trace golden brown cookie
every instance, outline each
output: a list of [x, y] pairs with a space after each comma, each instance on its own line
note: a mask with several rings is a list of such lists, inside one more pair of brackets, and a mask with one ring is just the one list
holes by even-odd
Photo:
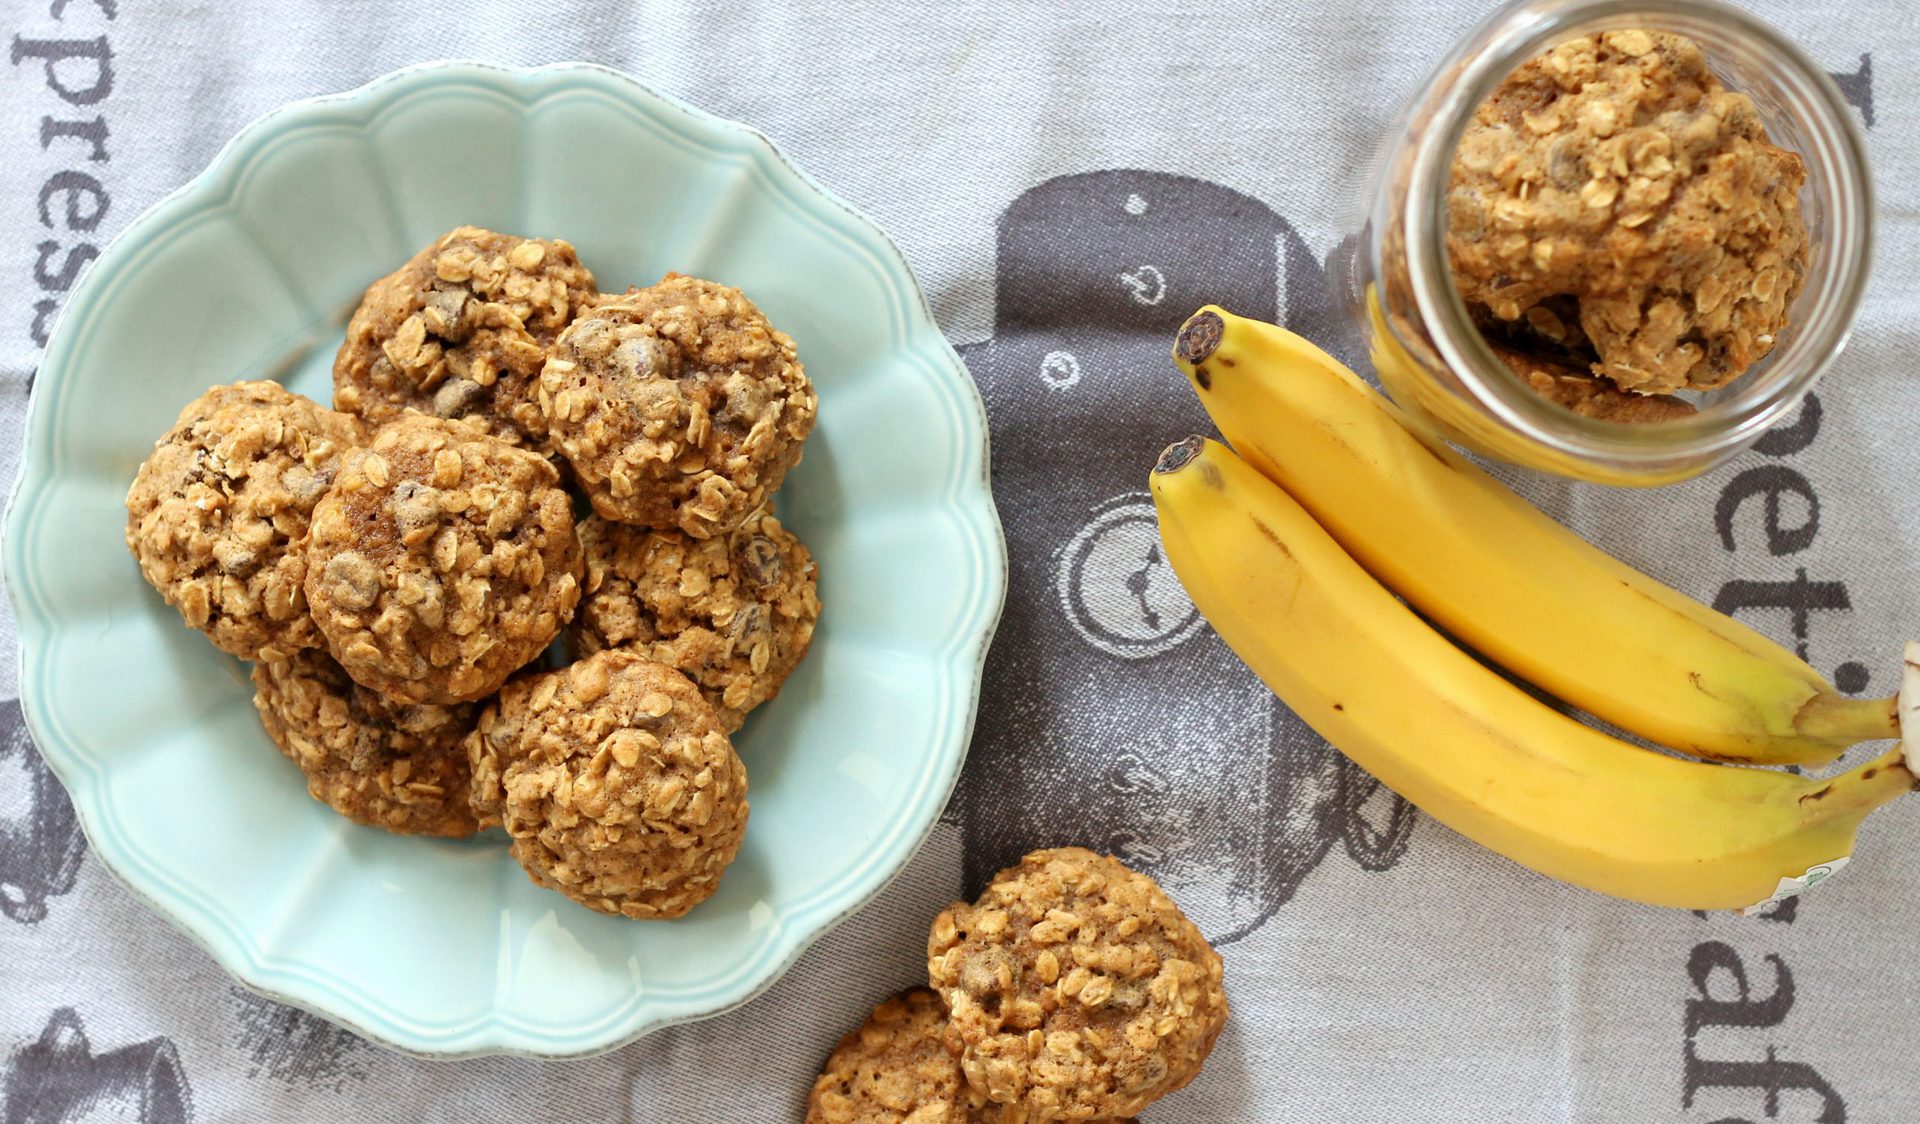
[[[945, 1046], [947, 1008], [937, 993], [925, 988], [914, 988], [881, 1002], [862, 1026], [842, 1039], [813, 1086], [804, 1124], [988, 1124], [998, 1114], [965, 1084], [957, 1058]], [[1138, 1124], [1130, 1121], [1102, 1121], [1097, 1124]]]
[[974, 904], [956, 904], [935, 918], [929, 942], [929, 980], [948, 1002], [948, 1043], [960, 1056], [964, 1077], [990, 1103], [989, 1118], [1003, 1124], [1094, 1120], [1132, 1115], [1152, 1101], [1187, 1084], [1199, 1072], [1228, 1015], [1220, 957], [1153, 880], [1091, 850], [1067, 848], [1037, 851], [997, 875]]
[[568, 637], [576, 656], [624, 646], [680, 669], [702, 689], [729, 733], [740, 728], [748, 711], [776, 695], [785, 679], [807, 651], [819, 613], [814, 564], [807, 549], [765, 508], [729, 533], [702, 540], [677, 531], [655, 531], [591, 516], [578, 527], [586, 562], [585, 593]]
[[788, 337], [777, 330], [738, 289], [671, 273], [658, 285], [598, 299], [562, 333], [540, 378], [540, 400], [549, 420], [552, 444], [567, 457], [596, 511], [609, 520], [682, 531], [698, 539], [725, 534], [762, 506], [800, 457], [802, 444], [814, 425], [818, 400]]
[[472, 704], [445, 707], [394, 702], [356, 683], [326, 653], [307, 649], [283, 661], [254, 665], [254, 701], [268, 735], [304, 773], [312, 796], [355, 822], [397, 833], [460, 837], [475, 833], [479, 826], [469, 805], [470, 773], [464, 742], [473, 727], [478, 707]]
[[305, 567], [304, 540], [313, 508], [331, 485], [341, 456], [366, 438], [358, 419], [321, 407], [267, 380], [213, 387], [182, 410], [172, 430], [160, 440], [140, 468], [127, 496], [126, 541], [144, 576], [192, 627], [205, 633], [221, 650], [249, 660], [275, 660], [322, 642], [309, 616], [303, 585]]
[[484, 824], [502, 823], [512, 838], [512, 852], [535, 881], [600, 912], [640, 919], [679, 917], [711, 895], [741, 846], [748, 816], [746, 773], [709, 705], [694, 685], [676, 670], [628, 651], [607, 651], [558, 671], [516, 679], [484, 713], [467, 746], [473, 773], [472, 806]]
[[335, 405], [376, 425], [392, 420], [409, 408], [443, 418], [467, 420], [507, 442], [545, 450], [546, 423], [533, 394], [548, 346], [596, 290], [593, 278], [567, 242], [513, 237], [477, 227], [461, 227], [447, 234], [367, 290], [334, 363]]
[[1489, 346], [1500, 360], [1539, 395], [1582, 416], [1623, 423], [1641, 424], [1683, 419], [1697, 412], [1691, 403], [1669, 395], [1641, 394], [1621, 389], [1610, 380], [1589, 374], [1550, 359], [1517, 351], [1489, 340]]
[[559, 486], [556, 469], [542, 457], [478, 433], [464, 424], [411, 414], [377, 431], [368, 449], [351, 454], [343, 463], [334, 488], [315, 509], [309, 538], [306, 589], [310, 609], [333, 655], [356, 681], [403, 701], [445, 704], [475, 700], [492, 693], [516, 670], [539, 655], [575, 609], [582, 566], [569, 498]]
[[1546, 333], [1569, 319], [1562, 311], [1543, 316], [1533, 311], [1555, 297], [1573, 297], [1580, 332], [1598, 353], [1593, 370], [1627, 389], [1648, 393], [1719, 386], [1739, 376], [1773, 349], [1809, 267], [1809, 243], [1797, 196], [1807, 176], [1800, 156], [1772, 144], [1752, 99], [1725, 89], [1697, 44], [1679, 35], [1626, 29], [1570, 39], [1515, 69], [1476, 112], [1457, 149], [1448, 196], [1448, 253], [1462, 298], [1509, 322], [1539, 319]]
[[817, 1078], [808, 1101], [807, 1124], [968, 1124], [968, 1092], [957, 1061], [943, 1043], [947, 1019], [945, 1003], [931, 989], [914, 988], [881, 1002], [862, 1026], [842, 1039]]

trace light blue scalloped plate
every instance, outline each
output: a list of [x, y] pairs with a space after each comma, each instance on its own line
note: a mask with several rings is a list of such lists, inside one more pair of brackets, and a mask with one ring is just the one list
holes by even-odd
[[[293, 104], [246, 128], [204, 173], [129, 226], [74, 294], [42, 361], [28, 419], [28, 445], [4, 541], [7, 580], [21, 630], [21, 698], [38, 746], [65, 784], [98, 858], [244, 983], [410, 1053], [580, 1055], [612, 1048], [663, 1025], [719, 1013], [761, 992], [815, 939], [874, 895], [925, 839], [951, 792], [971, 733], [982, 660], [1004, 596], [1006, 551], [989, 493], [985, 414], [971, 379], [941, 335], [900, 252], [874, 225], [790, 164], [758, 133], [699, 112], [615, 72], [582, 64], [519, 70], [440, 63], [398, 72], [350, 93]], [[795, 341], [821, 396], [819, 426], [778, 500], [782, 514], [818, 558], [824, 615], [808, 660], [737, 739], [750, 776], [752, 811], [746, 845], [716, 896], [681, 921], [646, 923], [602, 917], [530, 884], [495, 834], [466, 842], [424, 842], [354, 826], [315, 802], [257, 725], [244, 665], [215, 651], [144, 585], [122, 542], [124, 492], [144, 454], [187, 401], [211, 384], [268, 375], [323, 401], [343, 324], [364, 287], [444, 231], [462, 222], [572, 240], [605, 289], [650, 283], [670, 268], [740, 285]]]

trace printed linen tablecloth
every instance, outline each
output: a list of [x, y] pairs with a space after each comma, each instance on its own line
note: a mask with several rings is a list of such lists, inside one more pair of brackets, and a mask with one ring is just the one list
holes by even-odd
[[[1632, 907], [1547, 881], [1465, 842], [1379, 788], [1281, 707], [1199, 620], [1160, 557], [1144, 480], [1157, 450], [1207, 422], [1165, 355], [1181, 317], [1206, 300], [1273, 317], [1351, 357], [1359, 342], [1331, 307], [1324, 275], [1377, 140], [1441, 52], [1493, 7], [1488, 0], [906, 4], [844, 0], [765, 4], [317, 0], [7, 0], [1, 93], [0, 478], [11, 480], [34, 365], [65, 297], [108, 238], [206, 162], [248, 120], [290, 99], [349, 88], [405, 63], [452, 56], [525, 64], [583, 58], [620, 68], [715, 113], [755, 125], [899, 240], [986, 398], [1013, 576], [966, 775], [933, 840], [895, 884], [749, 1007], [586, 1061], [417, 1061], [245, 992], [95, 862], [9, 700], [0, 710], [0, 1121], [794, 1120], [822, 1057], [877, 999], [924, 978], [924, 928], [936, 910], [1033, 845], [1075, 843], [1109, 850], [1159, 877], [1223, 952], [1234, 1016], [1202, 1078], [1147, 1112], [1151, 1123], [1920, 1121], [1920, 800], [1875, 816], [1843, 878], [1757, 918]], [[1867, 129], [1880, 195], [1877, 273], [1852, 347], [1791, 425], [1730, 465], [1684, 486], [1638, 495], [1515, 476], [1529, 495], [1621, 557], [1787, 641], [1848, 691], [1886, 693], [1920, 593], [1920, 519], [1902, 501], [1920, 418], [1920, 24], [1910, 0], [1753, 3], [1835, 73]], [[0, 627], [0, 695], [16, 693], [11, 621]]]

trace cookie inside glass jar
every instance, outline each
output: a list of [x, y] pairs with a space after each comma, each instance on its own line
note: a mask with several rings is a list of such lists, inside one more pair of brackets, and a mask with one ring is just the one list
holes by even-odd
[[1514, 69], [1478, 108], [1455, 153], [1447, 198], [1449, 260], [1454, 283], [1495, 354], [1539, 394], [1584, 415], [1629, 422], [1657, 422], [1687, 415], [1693, 407], [1673, 394], [1717, 388], [1747, 375], [1777, 344], [1809, 269], [1809, 240], [1798, 197], [1808, 175], [1800, 155], [1774, 144], [1752, 98], [1724, 87], [1696, 42], [1676, 34], [1631, 28], [1568, 39]]

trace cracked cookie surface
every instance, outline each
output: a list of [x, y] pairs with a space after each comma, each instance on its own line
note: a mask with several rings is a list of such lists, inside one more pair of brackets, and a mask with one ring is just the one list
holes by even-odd
[[1036, 851], [997, 875], [973, 904], [957, 903], [934, 919], [929, 944], [929, 980], [949, 1004], [948, 1044], [959, 1054], [964, 1077], [986, 1100], [987, 1119], [1006, 1124], [1096, 1120], [1131, 1115], [1197, 1076], [1228, 1015], [1220, 959], [1198, 930], [1153, 880], [1107, 857], [1077, 847]]
[[344, 455], [367, 437], [359, 420], [317, 405], [268, 380], [214, 387], [186, 406], [141, 466], [127, 496], [126, 541], [143, 574], [188, 625], [206, 634], [219, 649], [248, 660], [275, 660], [322, 643], [306, 606], [304, 542], [314, 507], [330, 487]]
[[548, 345], [597, 292], [592, 276], [566, 241], [521, 238], [467, 225], [449, 233], [369, 288], [351, 321], [334, 365], [335, 406], [380, 425], [411, 409], [442, 418], [466, 420], [500, 439], [545, 451], [547, 426], [534, 394]]
[[471, 803], [483, 824], [502, 824], [512, 838], [512, 852], [534, 881], [600, 912], [640, 919], [677, 918], [714, 893], [741, 845], [748, 817], [746, 773], [712, 710], [691, 681], [670, 667], [628, 651], [606, 651], [561, 670], [515, 679], [486, 710], [467, 744], [473, 779]]
[[254, 665], [255, 706], [270, 737], [307, 778], [309, 793], [352, 821], [396, 833], [464, 837], [479, 830], [468, 800], [471, 780], [464, 740], [473, 728], [478, 708], [474, 703], [447, 707], [396, 702], [356, 683], [323, 651], [305, 650], [284, 661]]
[[[982, 1099], [965, 1084], [958, 1060], [943, 1043], [947, 1025], [947, 1006], [935, 991], [915, 987], [879, 1003], [861, 1027], [844, 1037], [827, 1061], [810, 1094], [806, 1124], [986, 1124], [994, 1118]], [[1138, 1124], [1134, 1121], [1106, 1120], [1097, 1124]]]
[[626, 646], [680, 670], [701, 687], [729, 734], [740, 727], [749, 711], [773, 697], [807, 651], [820, 610], [814, 564], [807, 549], [764, 508], [729, 533], [702, 539], [589, 517], [578, 526], [586, 563], [585, 591], [569, 634], [569, 646], [578, 656]]
[[789, 337], [778, 331], [738, 289], [672, 273], [658, 285], [596, 300], [561, 334], [541, 375], [539, 392], [554, 447], [565, 455], [596, 511], [608, 520], [682, 531], [698, 539], [726, 533], [763, 505], [798, 459], [814, 424], [818, 401]]
[[[1526, 321], [1558, 343], [1580, 336], [1591, 345], [1591, 370], [1626, 389], [1650, 393], [1717, 387], [1743, 374], [1773, 348], [1809, 269], [1809, 241], [1797, 198], [1807, 174], [1800, 156], [1772, 144], [1752, 99], [1724, 88], [1694, 41], [1667, 33], [1627, 29], [1567, 40], [1515, 69], [1477, 111], [1456, 151], [1448, 197], [1448, 254], [1462, 298], [1506, 322]], [[1575, 319], [1550, 302], [1570, 297]]]
[[577, 604], [582, 563], [568, 498], [552, 465], [540, 456], [482, 435], [467, 425], [411, 414], [377, 431], [369, 447], [345, 458], [334, 487], [315, 509], [308, 544], [306, 591], [310, 609], [333, 655], [356, 681], [403, 701], [443, 704], [476, 700], [494, 692], [512, 672], [537, 657], [559, 631]]

